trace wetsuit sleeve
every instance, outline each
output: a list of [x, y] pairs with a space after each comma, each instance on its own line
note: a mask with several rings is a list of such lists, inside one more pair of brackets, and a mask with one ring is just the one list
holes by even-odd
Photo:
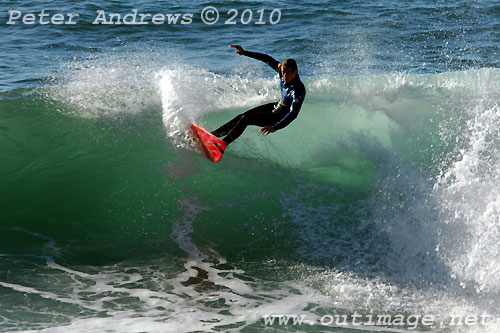
[[273, 126], [276, 130], [279, 130], [287, 126], [297, 117], [302, 105], [303, 101], [305, 97], [305, 90], [304, 92], [300, 92], [294, 91], [293, 94], [293, 99], [290, 108], [289, 112], [278, 122]]
[[258, 60], [262, 61], [266, 63], [277, 72], [279, 72], [279, 67], [278, 69], [279, 62], [275, 59], [268, 55], [260, 53], [257, 52], [245, 51], [244, 55]]

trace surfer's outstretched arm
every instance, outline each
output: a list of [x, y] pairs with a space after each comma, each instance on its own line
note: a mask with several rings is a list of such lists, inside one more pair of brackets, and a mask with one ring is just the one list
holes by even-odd
[[279, 61], [278, 61], [270, 56], [262, 53], [247, 51], [243, 49], [240, 45], [230, 45], [230, 47], [235, 48], [237, 53], [240, 55], [244, 55], [264, 62], [266, 63], [277, 72], [279, 72]]

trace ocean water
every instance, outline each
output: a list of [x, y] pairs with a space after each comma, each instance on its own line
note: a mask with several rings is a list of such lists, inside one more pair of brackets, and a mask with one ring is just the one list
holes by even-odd
[[[48, 3], [3, 0], [0, 6], [0, 326], [2, 332], [405, 332], [500, 332], [500, 20], [500, 5], [494, 1], [278, 1], [52, 1]], [[308, 93], [299, 117], [287, 128], [263, 138], [253, 126], [228, 148], [223, 159], [217, 165], [206, 160], [186, 129], [192, 121], [212, 130], [242, 111], [279, 98], [278, 77], [263, 63], [236, 54], [228, 45], [239, 44], [249, 50], [267, 53], [278, 59], [295, 58]], [[180, 14], [177, 23], [152, 24], [154, 14]], [[112, 14], [120, 14], [121, 24], [101, 24]], [[74, 24], [55, 24], [75, 13]], [[142, 14], [152, 14], [143, 24], [135, 24]], [[209, 5], [220, 12], [217, 23], [214, 11], [203, 12]]]

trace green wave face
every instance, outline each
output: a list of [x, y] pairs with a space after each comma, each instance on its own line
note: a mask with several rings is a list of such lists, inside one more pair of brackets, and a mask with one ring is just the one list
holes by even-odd
[[[476, 79], [497, 85], [498, 71], [488, 70], [413, 76], [384, 75], [378, 76], [306, 80], [308, 96], [298, 119], [285, 129], [267, 137], [260, 136], [256, 127], [249, 127], [242, 137], [230, 147], [220, 164], [209, 163], [194, 145], [186, 127], [195, 120], [210, 130], [250, 107], [276, 99], [273, 80], [242, 81], [237, 77], [202, 73], [203, 81], [193, 88], [198, 72], [184, 68], [162, 71], [138, 90], [120, 84], [104, 82], [102, 87], [88, 87], [71, 81], [34, 90], [4, 93], [1, 106], [2, 114], [2, 209], [5, 225], [18, 225], [32, 230], [62, 232], [64, 237], [89, 239], [92, 245], [126, 247], [136, 239], [136, 247], [147, 248], [156, 242], [143, 241], [155, 234], [160, 245], [164, 236], [156, 228], [169, 228], [182, 211], [180, 201], [192, 196], [211, 209], [197, 218], [210, 224], [215, 245], [223, 247], [226, 241], [218, 240], [226, 227], [249, 229], [244, 242], [252, 242], [251, 230], [260, 229], [254, 220], [279, 221], [285, 212], [281, 199], [294, 195], [303, 186], [313, 186], [312, 199], [338, 201], [337, 193], [330, 198], [332, 189], [348, 194], [340, 200], [346, 205], [357, 205], [360, 198], [372, 198], [384, 183], [384, 178], [409, 169], [422, 178], [436, 179], [451, 162], [449, 154], [468, 144], [463, 123], [474, 116], [468, 108], [479, 98], [493, 98], [496, 89], [476, 87]], [[201, 87], [207, 92], [197, 100], [190, 96]], [[124, 105], [114, 105], [122, 96], [126, 96]], [[104, 235], [117, 240], [101, 242]]]

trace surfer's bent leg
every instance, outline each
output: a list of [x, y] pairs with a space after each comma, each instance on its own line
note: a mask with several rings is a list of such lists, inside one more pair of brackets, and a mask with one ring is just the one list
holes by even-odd
[[[228, 122], [212, 132], [215, 136], [220, 137], [228, 135], [240, 122], [244, 118], [250, 118], [250, 115], [255, 114], [259, 114], [258, 118], [262, 117], [266, 118], [264, 115], [268, 113], [271, 114], [275, 107], [275, 105], [278, 103], [274, 102], [272, 103], [264, 104], [238, 115]], [[246, 124], [239, 134], [231, 140], [231, 142], [239, 136], [245, 130]], [[227, 138], [223, 140], [227, 143], [226, 139], [230, 139], [226, 137]], [[266, 126], [265, 124], [261, 126]], [[243, 124], [239, 125], [242, 126]]]
[[223, 140], [228, 144], [232, 142], [240, 136], [244, 131], [248, 125], [265, 126], [270, 126], [274, 124], [282, 118], [277, 115], [273, 113], [276, 103], [267, 103], [269, 104], [262, 105], [237, 116], [230, 122], [232, 126]]

